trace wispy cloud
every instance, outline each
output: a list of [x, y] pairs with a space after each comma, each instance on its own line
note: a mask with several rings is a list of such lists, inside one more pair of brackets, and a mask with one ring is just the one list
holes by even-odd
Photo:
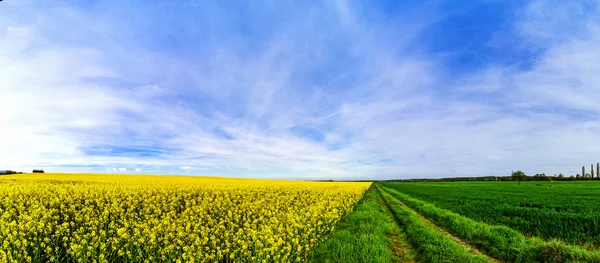
[[[19, 1], [6, 1], [0, 4], [0, 96], [4, 109], [0, 117], [3, 127], [0, 138], [0, 167], [24, 169], [39, 167], [54, 171], [184, 173], [281, 178], [401, 178], [507, 174], [515, 168], [528, 172], [575, 173], [579, 165], [597, 161], [597, 100], [593, 96], [599, 85], [597, 61], [600, 57], [600, 26], [597, 2], [567, 3], [565, 8], [539, 1], [517, 6], [505, 6], [491, 33], [470, 28], [473, 12], [470, 6], [392, 6], [340, 0], [286, 5], [277, 2], [264, 4], [208, 2], [138, 5], [133, 2], [118, 6], [108, 1], [91, 3]], [[458, 28], [475, 35], [447, 35]]]

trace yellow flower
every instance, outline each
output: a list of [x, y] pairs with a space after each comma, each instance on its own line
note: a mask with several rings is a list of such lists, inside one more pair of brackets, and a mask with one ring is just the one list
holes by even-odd
[[304, 256], [333, 230], [335, 225], [345, 214], [349, 213], [371, 183], [327, 183], [296, 181], [255, 180], [202, 177], [97, 175], [87, 174], [36, 174], [0, 177], [0, 240], [3, 240], [0, 252], [0, 261], [25, 262], [31, 261], [31, 252], [42, 254], [43, 261], [56, 261], [55, 255], [67, 255], [62, 260], [75, 262], [156, 261], [181, 261], [190, 262], [223, 261], [226, 257], [242, 262], [273, 261], [300, 262], [305, 260]]

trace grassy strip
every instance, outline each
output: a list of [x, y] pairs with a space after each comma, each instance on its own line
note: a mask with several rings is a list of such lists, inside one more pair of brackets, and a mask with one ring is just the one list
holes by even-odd
[[[329, 239], [318, 246], [312, 251], [308, 262], [355, 262], [359, 263], [366, 262], [398, 262], [399, 260], [393, 251], [394, 245], [392, 240], [394, 229], [397, 225], [378, 202], [377, 198], [378, 194], [374, 186], [365, 193], [362, 200], [349, 215], [342, 219], [338, 225], [336, 230]], [[410, 260], [411, 255], [409, 250], [402, 254], [402, 260]]]
[[480, 255], [473, 255], [465, 248], [456, 243], [451, 237], [437, 231], [419, 218], [417, 214], [385, 191], [380, 191], [384, 200], [396, 218], [405, 228], [407, 234], [420, 254], [420, 260], [423, 262], [492, 262], [492, 261]]
[[[410, 243], [406, 232], [397, 224], [392, 212], [386, 204], [381, 195], [377, 192], [377, 200], [379, 204], [383, 209], [390, 222], [392, 222], [394, 227], [393, 229], [392, 240], [393, 251], [396, 258], [401, 262], [408, 263], [413, 263], [418, 261], [418, 255], [416, 251]], [[373, 191], [378, 191], [373, 187]]]
[[600, 253], [569, 245], [559, 241], [545, 241], [538, 238], [528, 238], [519, 232], [504, 226], [495, 226], [482, 223], [476, 221], [447, 210], [438, 208], [433, 205], [411, 197], [396, 190], [384, 186], [383, 190], [402, 201], [406, 205], [433, 221], [438, 225], [489, 255], [495, 258], [511, 262], [600, 262]]
[[518, 231], [527, 236], [534, 236], [549, 240], [553, 238], [563, 240], [568, 244], [577, 245], [584, 248], [600, 248], [600, 209], [598, 195], [600, 191], [600, 181], [564, 181], [553, 183], [549, 182], [531, 181], [518, 184], [514, 182], [438, 182], [409, 183], [403, 182], [387, 182], [382, 185], [393, 188], [412, 197], [432, 204], [440, 208], [449, 210], [477, 221], [493, 225], [503, 225]]
[[[377, 200], [380, 206], [384, 210], [387, 217], [393, 224], [392, 242], [393, 252], [395, 257], [399, 262], [410, 263], [414, 263], [418, 261], [418, 256], [417, 252], [414, 248], [409, 241], [407, 234], [397, 223], [394, 217], [393, 213], [386, 204], [381, 195], [377, 192]], [[378, 191], [373, 186], [374, 190], [372, 191]]]

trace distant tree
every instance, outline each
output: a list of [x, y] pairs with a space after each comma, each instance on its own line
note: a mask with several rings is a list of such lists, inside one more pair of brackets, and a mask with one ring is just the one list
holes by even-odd
[[35, 169], [31, 172], [36, 173], [44, 173], [44, 170], [38, 169], [40, 170], [35, 170]]
[[564, 179], [564, 175], [561, 173], [559, 173], [558, 178], [559, 179]]
[[540, 173], [542, 174], [535, 174], [534, 176], [534, 180], [545, 180], [547, 176], [546, 177], [545, 173]]
[[525, 180], [526, 180], [527, 177], [525, 173], [519, 170], [512, 172], [511, 177], [512, 179], [518, 181], [519, 186], [520, 185], [520, 181]]

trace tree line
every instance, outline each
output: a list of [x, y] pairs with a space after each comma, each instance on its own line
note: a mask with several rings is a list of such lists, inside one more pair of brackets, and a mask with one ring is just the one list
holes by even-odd
[[547, 175], [544, 173], [539, 173], [532, 175], [526, 175], [522, 170], [518, 170], [513, 172], [508, 176], [492, 176], [470, 177], [437, 178], [435, 179], [404, 179], [382, 180], [383, 181], [394, 181], [417, 182], [443, 182], [466, 181], [536, 181], [564, 181], [587, 180], [600, 180], [600, 175], [592, 176], [593, 172], [589, 173], [583, 173], [584, 177], [579, 174], [566, 176], [562, 173], [551, 175]]
[[[11, 170], [5, 170], [3, 174], [23, 174], [23, 172]], [[31, 172], [34, 173], [44, 173], [44, 170], [40, 169], [35, 169]]]

